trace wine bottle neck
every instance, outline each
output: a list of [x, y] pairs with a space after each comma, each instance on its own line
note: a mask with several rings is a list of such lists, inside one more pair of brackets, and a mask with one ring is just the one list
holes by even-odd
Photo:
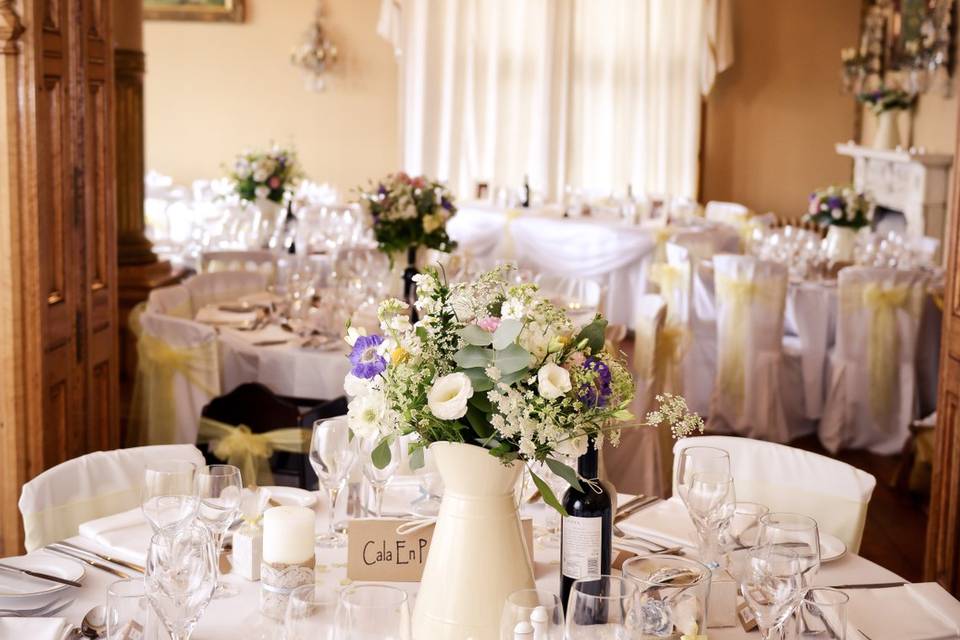
[[599, 475], [599, 466], [598, 453], [595, 444], [594, 439], [590, 438], [588, 442], [588, 447], [586, 452], [578, 460], [578, 472], [581, 477], [590, 480], [597, 480]]

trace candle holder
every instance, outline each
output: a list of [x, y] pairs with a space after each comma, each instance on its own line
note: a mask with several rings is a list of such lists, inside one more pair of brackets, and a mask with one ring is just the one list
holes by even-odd
[[264, 615], [274, 620], [283, 621], [289, 597], [293, 590], [301, 586], [314, 583], [315, 579], [315, 559], [312, 557], [304, 562], [293, 564], [262, 562], [261, 567], [260, 611]]

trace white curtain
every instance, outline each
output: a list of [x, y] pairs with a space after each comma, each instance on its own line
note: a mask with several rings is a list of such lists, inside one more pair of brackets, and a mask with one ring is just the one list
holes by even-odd
[[446, 181], [463, 198], [473, 193], [476, 181], [516, 186], [527, 173], [534, 188], [544, 191], [548, 198], [559, 199], [566, 185], [597, 194], [623, 192], [629, 182], [635, 191], [689, 197], [697, 196], [701, 82], [705, 56], [715, 55], [707, 43], [707, 13], [714, 0], [404, 0], [401, 36], [402, 125], [405, 169], [413, 173], [427, 173]]

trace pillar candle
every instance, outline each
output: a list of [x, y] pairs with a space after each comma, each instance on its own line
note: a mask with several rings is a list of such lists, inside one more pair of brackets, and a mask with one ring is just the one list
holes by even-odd
[[263, 562], [271, 564], [298, 564], [310, 560], [314, 555], [315, 513], [307, 507], [293, 506], [277, 506], [265, 511], [263, 517]]

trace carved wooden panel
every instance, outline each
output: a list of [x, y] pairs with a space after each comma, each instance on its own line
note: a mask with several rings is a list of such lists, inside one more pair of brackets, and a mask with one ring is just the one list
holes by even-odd
[[66, 9], [65, 3], [60, 0], [42, 0], [43, 28], [45, 32], [52, 33], [60, 33], [61, 25], [66, 22], [64, 13]]
[[72, 221], [68, 219], [68, 210], [71, 205], [68, 194], [71, 179], [68, 142], [69, 138], [68, 103], [67, 86], [63, 78], [57, 75], [46, 75], [37, 94], [38, 141], [48, 151], [38, 157], [38, 181], [47, 187], [38, 191], [41, 226], [46, 230], [40, 237], [40, 252], [47, 257], [39, 265], [43, 290], [48, 306], [65, 305], [67, 292], [67, 261], [74, 252], [69, 231]]

